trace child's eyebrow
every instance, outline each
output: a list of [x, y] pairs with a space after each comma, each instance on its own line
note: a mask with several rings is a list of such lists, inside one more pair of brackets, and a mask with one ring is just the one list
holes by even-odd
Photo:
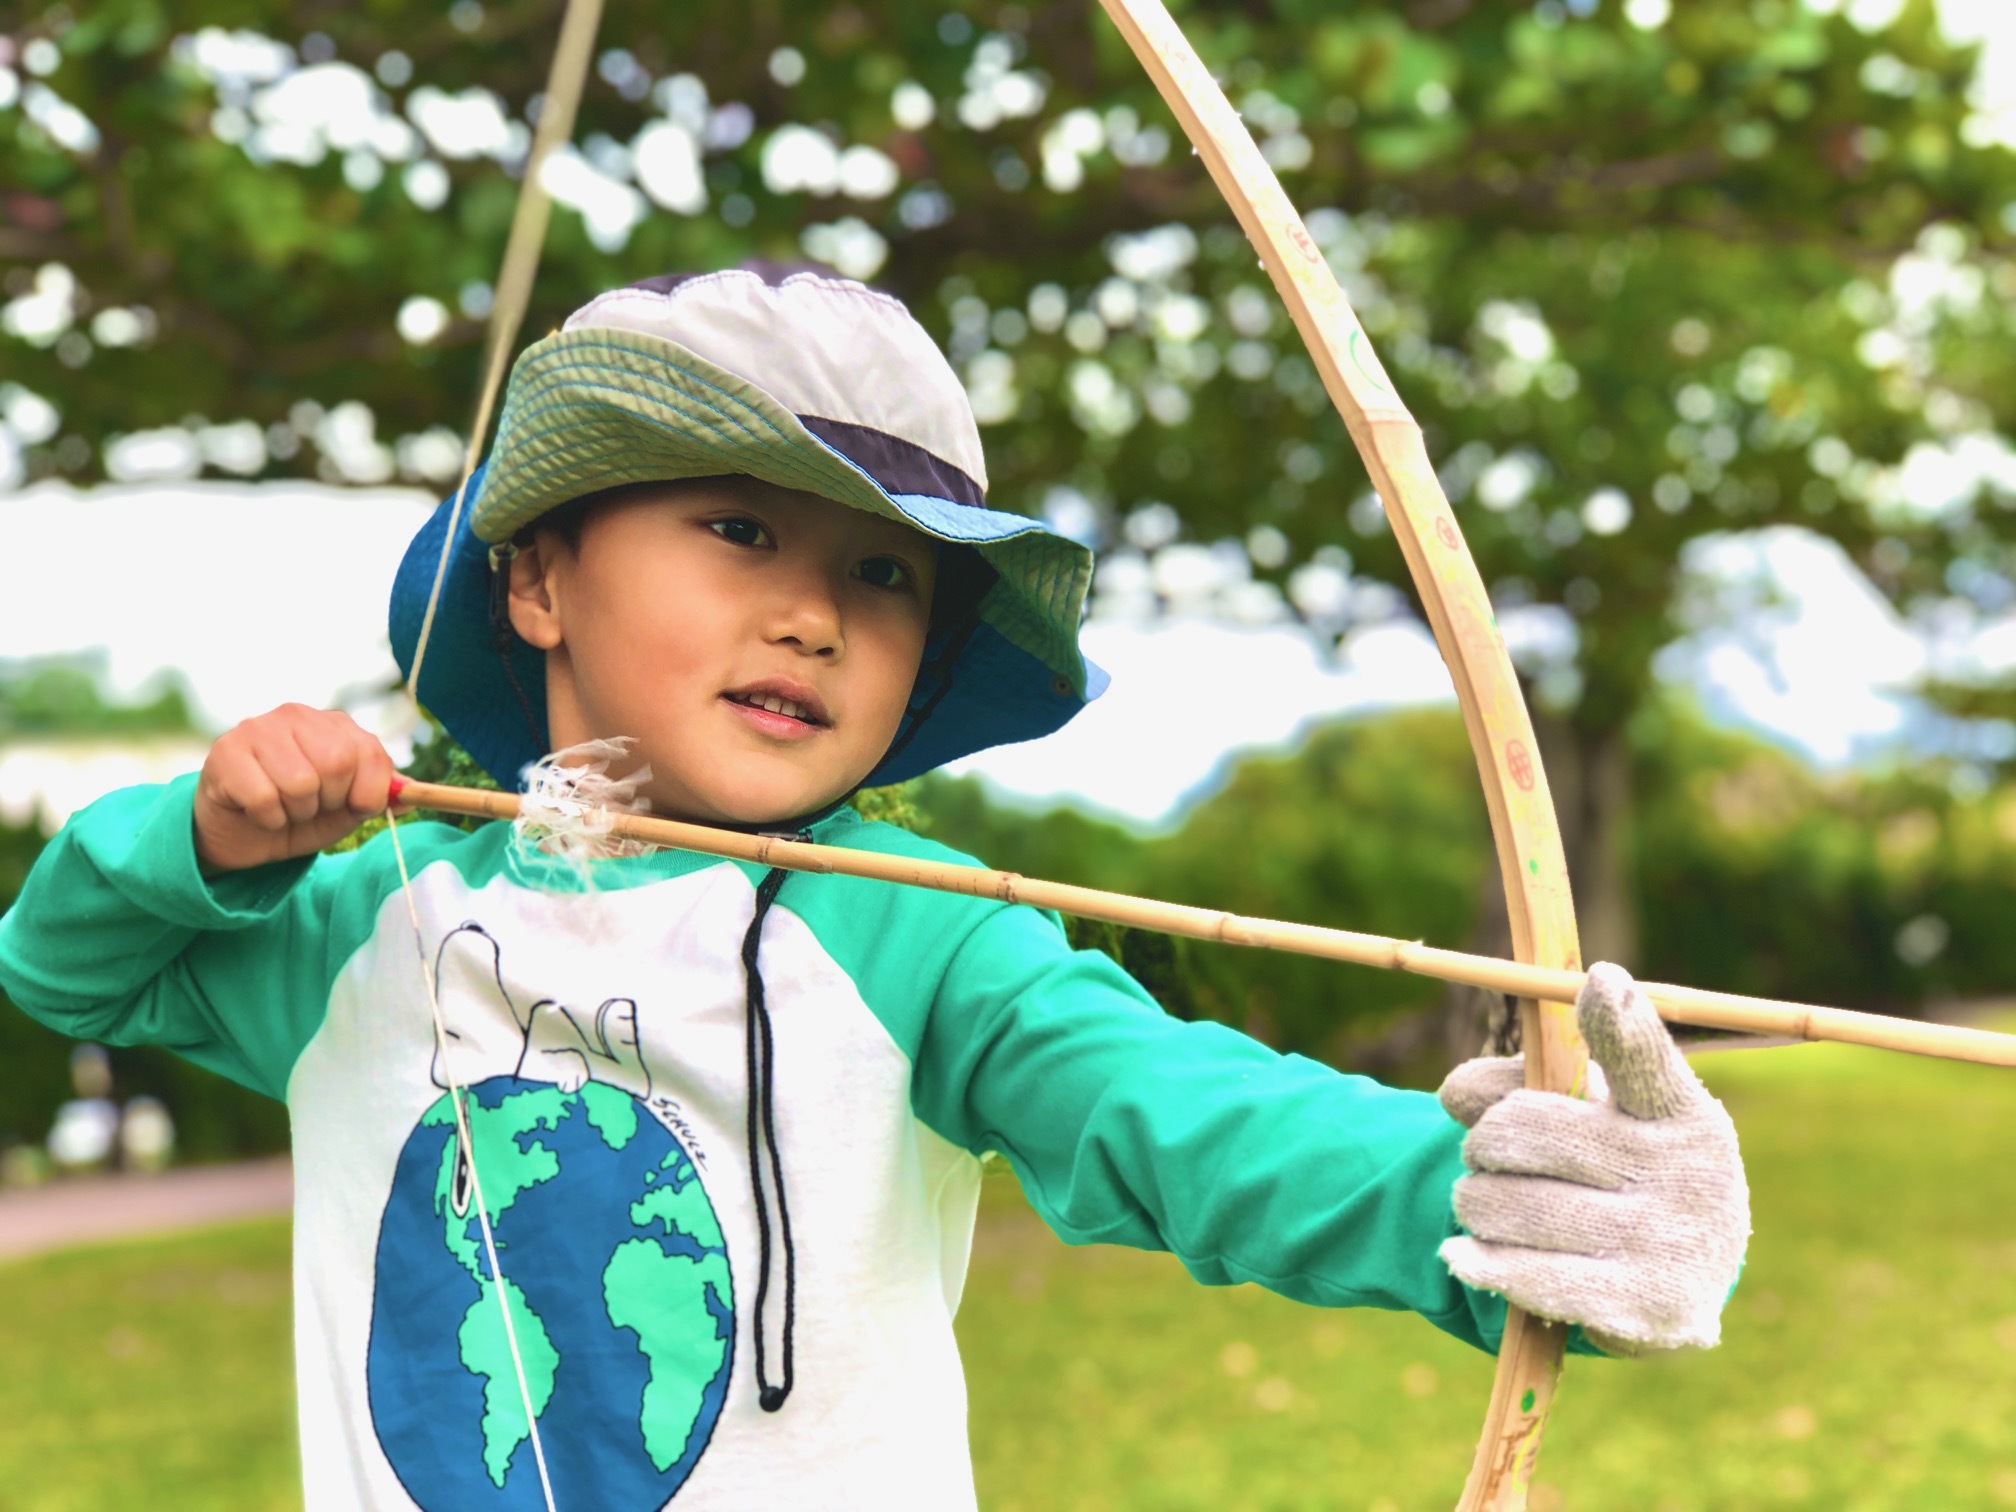
[[936, 560], [940, 554], [940, 542], [919, 533], [906, 531], [899, 535], [878, 533], [874, 542], [864, 545], [864, 549], [909, 557], [920, 557], [927, 560]]

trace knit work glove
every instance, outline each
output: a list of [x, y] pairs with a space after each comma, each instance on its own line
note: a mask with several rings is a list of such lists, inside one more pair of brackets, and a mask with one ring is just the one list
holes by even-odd
[[1725, 1109], [1704, 1087], [1631, 977], [1617, 965], [1593, 966], [1576, 1008], [1591, 1057], [1587, 1100], [1523, 1088], [1523, 1057], [1473, 1059], [1452, 1070], [1438, 1094], [1449, 1114], [1471, 1129], [1462, 1150], [1469, 1172], [1454, 1185], [1455, 1213], [1467, 1233], [1444, 1241], [1439, 1253], [1458, 1278], [1548, 1320], [1580, 1324], [1599, 1349], [1625, 1355], [1718, 1343], [1721, 1310], [1736, 1280], [1750, 1231], [1748, 1194], [1735, 1129]]

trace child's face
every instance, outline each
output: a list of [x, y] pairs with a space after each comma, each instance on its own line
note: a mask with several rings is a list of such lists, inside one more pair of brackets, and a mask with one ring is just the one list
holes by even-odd
[[920, 532], [814, 495], [740, 477], [676, 482], [635, 492], [590, 512], [575, 550], [547, 529], [512, 563], [512, 623], [528, 642], [547, 651], [548, 723], [555, 749], [595, 738], [633, 735], [654, 776], [646, 788], [655, 812], [702, 821], [760, 825], [814, 812], [852, 790], [877, 765], [897, 732], [921, 661], [936, 569], [936, 544]]

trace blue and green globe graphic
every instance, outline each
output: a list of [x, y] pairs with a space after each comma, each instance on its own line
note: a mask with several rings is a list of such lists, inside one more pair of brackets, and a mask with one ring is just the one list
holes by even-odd
[[[719, 1223], [687, 1149], [629, 1094], [591, 1082], [577, 1092], [501, 1075], [466, 1090], [468, 1120], [540, 1437], [559, 1502], [620, 1512], [661, 1507], [681, 1487], [705, 1449], [726, 1397], [734, 1343], [733, 1286]], [[526, 1416], [447, 1096], [422, 1117], [401, 1154], [380, 1231], [368, 1366], [369, 1401], [380, 1443], [409, 1495], [430, 1512], [544, 1507]]]

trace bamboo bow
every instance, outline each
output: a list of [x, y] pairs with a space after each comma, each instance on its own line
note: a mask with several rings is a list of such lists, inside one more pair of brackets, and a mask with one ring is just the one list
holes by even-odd
[[[1571, 971], [1580, 967], [1580, 952], [1561, 836], [1523, 696], [1474, 563], [1426, 452], [1421, 431], [1391, 385], [1340, 286], [1255, 143], [1161, 0], [1100, 0], [1178, 119], [1261, 257], [1379, 491], [1456, 688], [1489, 808], [1518, 961]], [[1567, 1330], [1513, 1309], [1509, 1312], [1486, 1419], [1459, 1512], [1516, 1512], [1523, 1509], [1561, 1365]], [[1587, 1054], [1568, 1007], [1527, 997], [1519, 1009], [1529, 1086], [1567, 1093], [1581, 1082]]]

